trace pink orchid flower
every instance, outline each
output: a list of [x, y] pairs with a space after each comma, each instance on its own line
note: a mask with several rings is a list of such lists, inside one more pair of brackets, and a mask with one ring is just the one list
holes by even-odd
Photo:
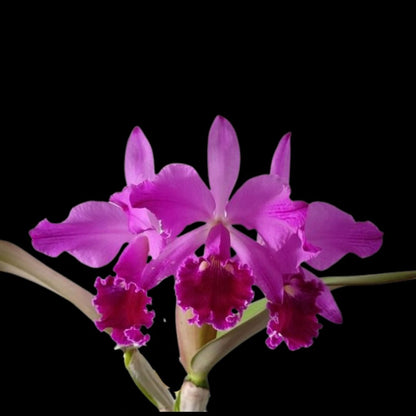
[[[208, 141], [208, 167], [209, 189], [191, 166], [180, 164], [167, 165], [153, 180], [147, 180], [133, 187], [130, 197], [131, 205], [136, 208], [149, 208], [161, 222], [163, 230], [176, 238], [161, 251], [160, 256], [146, 265], [139, 280], [145, 290], [151, 289], [167, 276], [174, 275], [176, 279], [175, 287], [178, 303], [184, 310], [191, 309], [194, 315], [189, 321], [198, 325], [209, 324], [222, 331], [235, 325], [253, 298], [252, 285], [258, 286], [266, 296], [270, 313], [267, 345], [274, 349], [283, 339], [291, 349], [310, 345], [319, 328], [316, 318], [317, 313], [334, 322], [341, 322], [341, 315], [329, 291], [319, 279], [299, 266], [304, 262], [312, 262], [320, 257], [324, 265], [335, 261], [348, 252], [357, 252], [364, 257], [377, 251], [381, 243], [381, 234], [372, 223], [353, 223], [350, 228], [355, 231], [347, 243], [339, 243], [336, 248], [331, 246], [331, 239], [343, 238], [349, 227], [339, 227], [337, 222], [347, 223], [351, 218], [330, 207], [331, 219], [320, 235], [318, 223], [326, 220], [315, 218], [319, 209], [328, 208], [327, 204], [310, 205], [291, 201], [288, 179], [290, 146], [286, 135], [275, 152], [271, 174], [254, 177], [242, 185], [230, 199], [239, 172], [240, 156], [237, 136], [232, 126], [225, 118], [218, 116], [211, 126]], [[250, 230], [255, 229], [259, 236], [256, 242], [234, 226], [241, 225]], [[179, 235], [188, 225], [202, 223], [197, 228]], [[198, 256], [194, 253], [205, 244], [204, 256]], [[237, 255], [231, 255], [231, 248]]]
[[[279, 176], [285, 184], [282, 199], [268, 207], [265, 215], [285, 221], [290, 225], [302, 243], [297, 246], [298, 258], [318, 270], [326, 270], [348, 253], [353, 253], [363, 258], [371, 255], [378, 251], [382, 243], [382, 232], [371, 222], [356, 222], [353, 217], [330, 204], [322, 202], [307, 203], [302, 201], [291, 201], [289, 181], [290, 173], [290, 134], [288, 133], [281, 140], [273, 156], [270, 174]], [[267, 329], [268, 337], [267, 344], [270, 348], [276, 348], [283, 340], [292, 350], [302, 347], [310, 346], [320, 327], [316, 315], [318, 314], [335, 323], [342, 323], [342, 317], [329, 291], [319, 278], [300, 266], [294, 273], [284, 273], [284, 292], [282, 302], [269, 302], [270, 319]], [[274, 246], [275, 237], [271, 232], [260, 235], [259, 240]], [[284, 256], [292, 256], [297, 249], [288, 252], [286, 247]]]
[[[102, 318], [95, 322], [100, 331], [112, 327], [111, 337], [120, 345], [133, 345], [140, 346], [148, 342], [149, 336], [141, 332], [142, 325], [148, 328], [152, 324], [154, 312], [148, 311], [146, 306], [152, 301], [136, 283], [146, 263], [148, 255], [156, 258], [164, 244], [164, 238], [157, 219], [148, 209], [138, 209], [130, 206], [129, 197], [133, 185], [137, 184], [144, 180], [150, 180], [155, 177], [153, 154], [149, 142], [138, 126], [132, 131], [127, 144], [125, 158], [125, 176], [127, 185], [122, 192], [111, 195], [110, 202], [98, 201], [90, 201], [79, 204], [72, 209], [67, 219], [61, 223], [50, 223], [46, 218], [30, 231], [34, 248], [47, 255], [55, 257], [64, 252], [68, 252], [81, 262], [91, 267], [101, 267], [113, 260], [120, 251], [123, 244], [127, 243], [114, 268], [116, 276], [109, 276], [105, 279], [98, 278], [95, 284], [97, 295], [93, 301]], [[129, 261], [133, 256], [135, 260], [133, 264]]]
[[[379, 250], [382, 244], [383, 233], [372, 223], [368, 221], [362, 222], [356, 222], [353, 217], [330, 204], [322, 202], [315, 202], [308, 204], [302, 201], [290, 201], [290, 189], [289, 185], [290, 171], [290, 142], [291, 136], [289, 132], [281, 139], [273, 157], [270, 172], [280, 177], [286, 185], [284, 198], [276, 204], [269, 207], [268, 216], [283, 219], [297, 228], [304, 244], [306, 250], [315, 251], [314, 255], [305, 262], [317, 270], [325, 270], [334, 264], [348, 253], [353, 253], [362, 258], [370, 256]], [[272, 238], [267, 241], [272, 244]], [[263, 236], [267, 239], [267, 235]]]

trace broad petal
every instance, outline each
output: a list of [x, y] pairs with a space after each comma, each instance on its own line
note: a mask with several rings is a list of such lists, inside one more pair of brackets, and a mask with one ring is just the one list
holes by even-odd
[[230, 122], [221, 116], [217, 116], [214, 121], [209, 131], [208, 146], [208, 170], [209, 182], [216, 204], [216, 214], [223, 215], [224, 209], [229, 197], [238, 177], [240, 162], [240, 154], [239, 145], [236, 133]]
[[45, 219], [29, 232], [32, 239], [32, 243], [35, 249], [54, 258], [65, 251], [71, 254], [81, 262], [91, 267], [100, 267], [110, 262], [117, 254], [123, 244], [130, 241], [134, 236], [129, 232], [127, 215], [117, 206], [108, 202], [90, 201], [75, 206], [71, 211], [67, 219], [61, 223], [51, 223]]
[[148, 239], [144, 236], [138, 236], [124, 249], [117, 262], [114, 268], [114, 270], [118, 276], [124, 278], [126, 282], [134, 282], [138, 281], [146, 265], [149, 252], [149, 244]]
[[130, 197], [133, 187], [131, 186], [126, 186], [121, 192], [115, 193], [110, 197], [110, 202], [116, 204], [122, 208], [128, 217], [129, 221], [129, 228], [132, 233], [137, 234], [149, 229], [160, 229], [159, 224], [156, 218], [150, 211], [145, 208], [133, 208], [130, 203]]
[[139, 127], [135, 127], [131, 133], [127, 143], [125, 155], [125, 176], [127, 185], [139, 183], [146, 179], [153, 179], [155, 174], [154, 167], [154, 161], [152, 149], [145, 135]]
[[331, 266], [348, 253], [353, 253], [362, 258], [370, 256], [379, 250], [382, 244], [382, 239], [383, 233], [372, 223], [368, 221], [364, 222], [356, 222], [352, 216], [329, 204], [321, 202], [310, 203], [307, 213], [305, 228], [305, 233], [306, 241], [316, 247], [320, 248], [321, 252], [314, 258], [308, 261], [311, 266], [318, 270], [324, 270]]
[[146, 181], [134, 187], [131, 194], [130, 200], [133, 207], [138, 208], [146, 208], [153, 212], [160, 221], [164, 230], [169, 232], [174, 236], [178, 235], [186, 226], [199, 221], [206, 222], [212, 217], [215, 207], [214, 200], [211, 193], [198, 174], [192, 166], [181, 164], [171, 164], [162, 169], [153, 181]]
[[[297, 270], [302, 263], [308, 261], [317, 255], [317, 251], [309, 251], [307, 247], [305, 247], [301, 232], [297, 232], [290, 235], [282, 246], [278, 249], [276, 249], [276, 260], [279, 264], [282, 273], [292, 273]], [[272, 243], [272, 248], [274, 247]]]
[[276, 255], [276, 251], [272, 250], [266, 246], [261, 245], [236, 229], [231, 229], [231, 245], [237, 253], [238, 258], [242, 263], [247, 264], [252, 271], [254, 279], [254, 284], [260, 288], [270, 302], [280, 302], [283, 295], [283, 280], [282, 267], [279, 263], [278, 259]]
[[160, 232], [156, 230], [147, 230], [149, 231], [144, 231], [141, 235], [145, 236], [147, 238], [149, 245], [149, 256], [154, 259], [158, 257], [160, 253], [166, 245], [167, 244], [169, 240], [167, 237], [165, 239], [165, 234]]
[[307, 203], [300, 201], [291, 201], [290, 196], [290, 187], [284, 184], [282, 192], [279, 195], [278, 199], [267, 206], [263, 215], [259, 215], [257, 220], [256, 229], [258, 232], [258, 241], [264, 241], [275, 250], [284, 250], [287, 245], [288, 240], [294, 237], [302, 240], [302, 249], [305, 255], [302, 261], [309, 259], [313, 254], [305, 242], [304, 233], [304, 229], [307, 207]]
[[93, 300], [94, 305], [101, 317], [96, 323], [97, 328], [102, 331], [107, 329], [111, 329], [111, 336], [116, 343], [121, 346], [132, 346], [140, 347], [147, 343], [150, 338], [148, 334], [144, 335], [141, 331], [143, 327], [149, 328], [153, 324], [154, 312], [147, 309], [147, 305], [151, 304], [151, 299], [147, 296], [145, 291], [141, 289], [133, 282], [126, 282], [126, 280], [120, 277], [109, 276], [105, 279], [97, 278], [95, 285], [97, 293]]
[[271, 217], [278, 219], [284, 222], [288, 225], [295, 230], [304, 228], [305, 224], [306, 217], [308, 205], [305, 201], [291, 201], [290, 196], [291, 191], [289, 186], [287, 185], [283, 187], [282, 191], [279, 195], [279, 198], [274, 202], [268, 206], [267, 210], [267, 214]]
[[290, 160], [291, 152], [290, 143], [291, 133], [286, 133], [281, 139], [276, 149], [272, 159], [271, 168], [270, 173], [280, 176], [285, 183], [289, 184], [290, 174]]
[[284, 186], [281, 179], [276, 175], [261, 175], [252, 178], [247, 181], [238, 189], [229, 202], [226, 208], [229, 221], [233, 224], [240, 224], [249, 229], [255, 229], [258, 223], [259, 218], [263, 218], [266, 214], [269, 207], [281, 199], [281, 194], [284, 190]]
[[209, 226], [205, 225], [191, 231], [175, 239], [164, 248], [156, 259], [154, 259], [147, 264], [139, 281], [138, 284], [145, 289], [149, 290], [154, 287], [165, 278], [172, 275], [175, 275], [179, 267], [185, 260], [187, 258], [203, 245], [207, 237], [209, 230]]
[[157, 257], [160, 251], [164, 245], [166, 236], [161, 229], [159, 221], [154, 214], [145, 208], [133, 208], [130, 203], [130, 195], [132, 190], [132, 186], [126, 186], [121, 192], [113, 194], [110, 198], [110, 201], [120, 206], [124, 211], [128, 217], [129, 229], [132, 234], [143, 234], [149, 239], [149, 255], [154, 258]]

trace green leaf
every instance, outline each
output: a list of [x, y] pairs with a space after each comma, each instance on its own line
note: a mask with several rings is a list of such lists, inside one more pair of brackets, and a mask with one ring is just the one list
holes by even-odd
[[269, 316], [266, 306], [266, 299], [261, 299], [258, 301], [254, 302], [248, 307], [239, 324], [233, 328], [227, 331], [221, 332], [218, 337], [205, 345], [196, 353], [191, 362], [191, 371], [188, 375], [187, 379], [191, 381], [196, 385], [202, 387], [206, 387], [208, 374], [215, 365], [217, 363], [230, 352], [242, 343], [260, 331], [266, 328]]
[[344, 276], [322, 277], [321, 280], [328, 286], [333, 290], [334, 289], [346, 286], [362, 286], [384, 284], [392, 283], [396, 283], [408, 280], [416, 279], [416, 271], [405, 271], [403, 272], [394, 272], [374, 274], [361, 275], [351, 276]]
[[0, 272], [5, 272], [19, 276], [35, 283], [57, 294], [71, 302], [89, 318], [93, 321], [97, 320], [99, 317], [92, 304], [93, 295], [83, 288], [47, 266], [19, 247], [7, 241], [0, 241]]
[[250, 319], [254, 316], [263, 311], [266, 309], [267, 300], [266, 298], [262, 298], [258, 300], [251, 303], [243, 313], [242, 317], [239, 323], [233, 328], [229, 330], [222, 331], [218, 331], [216, 337], [217, 338], [219, 338], [237, 327]]

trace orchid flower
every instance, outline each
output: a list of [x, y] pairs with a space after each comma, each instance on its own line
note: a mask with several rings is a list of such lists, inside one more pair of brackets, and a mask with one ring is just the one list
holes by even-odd
[[47, 255], [55, 257], [65, 251], [72, 255], [83, 264], [92, 267], [102, 267], [115, 258], [123, 244], [127, 243], [114, 268], [116, 276], [109, 276], [105, 279], [97, 278], [95, 285], [98, 294], [93, 300], [97, 310], [102, 316], [95, 323], [100, 330], [112, 327], [112, 338], [120, 345], [143, 345], [150, 339], [140, 331], [142, 326], [148, 327], [152, 324], [154, 312], [148, 311], [147, 306], [152, 301], [143, 290], [135, 284], [149, 256], [157, 257], [164, 244], [164, 237], [157, 219], [149, 210], [130, 207], [129, 197], [132, 187], [144, 180], [149, 180], [155, 178], [153, 154], [150, 144], [140, 128], [136, 127], [132, 132], [127, 143], [124, 168], [127, 185], [121, 192], [111, 195], [110, 202], [98, 201], [90, 201], [79, 204], [72, 209], [67, 219], [61, 223], [56, 224], [44, 219], [30, 232], [34, 248]]
[[[305, 263], [318, 270], [326, 270], [348, 253], [354, 253], [362, 258], [372, 255], [381, 248], [383, 233], [370, 221], [358, 222], [350, 215], [330, 204], [323, 202], [314, 202], [309, 204], [303, 201], [291, 201], [290, 196], [290, 132], [280, 140], [272, 159], [270, 174], [279, 176], [285, 184], [282, 198], [276, 203], [271, 204], [265, 212], [266, 216], [284, 221], [296, 231], [302, 243], [301, 256]], [[320, 314], [334, 323], [342, 323], [342, 317], [340, 312], [322, 281], [309, 271], [301, 267], [294, 273], [284, 275], [284, 302], [267, 304], [272, 316], [267, 328], [268, 338], [267, 345], [274, 349], [283, 339], [291, 350], [311, 345], [313, 337], [317, 336], [320, 326], [315, 315]], [[275, 236], [270, 234], [259, 235], [258, 239], [274, 246]], [[291, 255], [293, 250], [285, 255]]]
[[[258, 176], [250, 179], [230, 197], [239, 173], [240, 157], [237, 135], [231, 124], [219, 115], [212, 124], [208, 139], [208, 167], [209, 189], [191, 166], [180, 164], [167, 165], [153, 180], [146, 180], [133, 187], [130, 197], [131, 205], [136, 208], [148, 208], [160, 221], [165, 232], [178, 237], [165, 247], [157, 258], [146, 266], [139, 280], [142, 287], [148, 291], [169, 275], [175, 275], [176, 281], [175, 288], [179, 307], [185, 310], [191, 310], [193, 315], [188, 321], [199, 326], [207, 324], [218, 330], [225, 330], [234, 326], [241, 318], [243, 312], [253, 299], [252, 285], [259, 287], [267, 297], [270, 314], [267, 345], [272, 348], [278, 345], [278, 339], [284, 339], [291, 350], [310, 345], [319, 327], [315, 317], [318, 313], [334, 322], [341, 322], [341, 315], [330, 292], [318, 278], [300, 268], [300, 264], [326, 255], [333, 263], [336, 259], [327, 245], [317, 246], [321, 241], [313, 220], [314, 210], [305, 203], [289, 201], [290, 189], [288, 184], [289, 156], [288, 135], [283, 139], [273, 158], [271, 174]], [[357, 229], [348, 244], [338, 247], [338, 253], [347, 254], [367, 244], [368, 235], [361, 231], [362, 224], [357, 222]], [[381, 246], [381, 234], [373, 224], [367, 223], [372, 243], [368, 249], [359, 252], [364, 256], [372, 254]], [[256, 230], [259, 236], [256, 242], [234, 226], [241, 225], [249, 230]], [[333, 238], [343, 238], [335, 220], [327, 225]], [[295, 311], [295, 303], [310, 304], [302, 313]], [[186, 226], [203, 222], [198, 227], [179, 236]], [[205, 244], [204, 255], [198, 257], [194, 252]], [[309, 241], [305, 230], [307, 224], [311, 224], [309, 234], [316, 237]], [[231, 256], [231, 248], [235, 251], [236, 256]]]
[[[0, 271], [20, 276], [44, 287], [70, 301], [95, 323], [98, 329], [109, 333], [124, 354], [125, 367], [140, 390], [161, 411], [206, 411], [209, 394], [207, 375], [214, 365], [233, 349], [261, 330], [266, 330], [268, 347], [274, 349], [283, 342], [292, 350], [310, 346], [321, 328], [318, 315], [335, 323], [342, 323], [341, 313], [331, 293], [334, 288], [351, 285], [369, 285], [397, 282], [416, 278], [416, 271], [357, 276], [318, 277], [309, 269], [326, 270], [349, 252], [365, 258], [378, 251], [382, 243], [382, 233], [371, 221], [360, 222], [333, 205], [323, 202], [292, 201], [290, 197], [290, 133], [282, 137], [274, 153], [269, 173], [251, 178], [232, 194], [237, 181], [240, 165], [239, 143], [234, 128], [224, 117], [218, 116], [211, 126], [208, 137], [208, 187], [193, 167], [185, 164], [169, 164], [155, 175], [152, 147], [139, 127], [134, 128], [127, 143], [124, 166], [126, 185], [122, 191], [112, 195], [108, 201], [88, 201], [75, 206], [62, 223], [51, 223], [46, 218], [30, 231], [34, 248], [53, 258], [66, 251], [85, 265], [96, 268], [106, 265], [118, 256], [114, 269], [115, 274], [95, 280], [95, 296], [45, 265], [12, 243], [0, 240]], [[175, 277], [177, 335], [181, 362], [188, 375], [175, 398], [138, 349], [148, 343], [150, 336], [142, 331], [152, 325], [155, 312], [147, 309], [151, 302], [148, 292], [170, 275]], [[264, 298], [254, 300], [254, 285], [263, 292]], [[254, 239], [246, 230], [256, 232]]]
[[[308, 204], [303, 201], [291, 201], [289, 181], [290, 175], [290, 144], [291, 136], [290, 132], [282, 137], [273, 156], [271, 165], [270, 174], [278, 175], [286, 185], [284, 198], [276, 204], [270, 206], [267, 214], [271, 217], [284, 220], [296, 227], [300, 234], [305, 248], [315, 251], [315, 255], [306, 260], [307, 264], [320, 271], [327, 269], [348, 253], [353, 253], [362, 258], [370, 256], [378, 251], [382, 244], [383, 233], [370, 221], [362, 222], [356, 222], [353, 217], [330, 204], [323, 202], [313, 202]], [[271, 245], [273, 240], [268, 240]]]

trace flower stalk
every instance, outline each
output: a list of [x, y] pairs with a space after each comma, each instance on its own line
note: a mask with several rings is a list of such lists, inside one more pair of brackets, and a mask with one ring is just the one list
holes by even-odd
[[192, 314], [191, 310], [185, 311], [177, 305], [176, 308], [176, 329], [178, 344], [180, 355], [179, 359], [186, 372], [189, 374], [192, 370], [191, 363], [192, 359], [199, 350], [210, 341], [216, 338], [217, 331], [212, 326], [208, 325], [197, 326], [196, 324], [191, 324], [187, 321], [191, 318]]

